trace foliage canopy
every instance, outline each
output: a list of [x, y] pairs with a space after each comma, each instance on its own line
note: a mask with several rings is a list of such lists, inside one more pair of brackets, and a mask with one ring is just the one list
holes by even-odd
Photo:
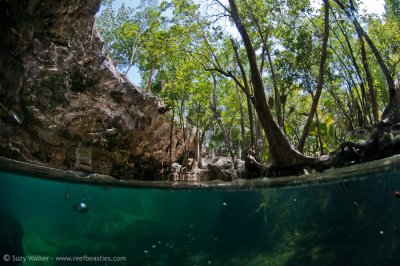
[[[123, 3], [118, 10], [114, 9], [113, 1], [104, 2], [102, 10], [96, 21], [96, 26], [117, 66], [126, 73], [135, 65], [140, 70], [143, 90], [158, 95], [171, 110], [177, 126], [195, 128], [204, 133], [201, 143], [211, 152], [241, 156], [241, 151], [254, 146], [264, 158], [268, 158], [271, 140], [267, 140], [261, 129], [268, 131], [260, 122], [260, 113], [255, 111], [255, 86], [251, 81], [254, 77], [246, 52], [246, 46], [237, 30], [233, 16], [232, 2], [236, 5], [243, 26], [255, 51], [257, 67], [261, 75], [268, 106], [274, 118], [286, 137], [293, 146], [298, 146], [304, 132], [307, 138], [301, 151], [306, 155], [316, 156], [328, 153], [336, 148], [339, 143], [353, 138], [351, 132], [356, 128], [369, 126], [378, 120], [388, 102], [388, 85], [374, 54], [364, 37], [347, 14], [352, 14], [373, 42], [393, 78], [400, 70], [399, 0], [386, 0], [384, 17], [366, 14], [359, 9], [359, 1], [346, 0], [336, 1], [281, 0], [277, 1], [243, 0], [229, 1], [153, 0], [143, 1], [135, 8], [128, 8]], [[320, 59], [323, 49], [324, 26], [329, 27], [329, 37], [327, 41], [326, 62], [320, 66]], [[315, 110], [311, 115], [314, 96], [320, 93]], [[307, 120], [311, 121], [308, 131], [303, 132]], [[324, 76], [322, 83], [318, 81], [321, 72]], [[318, 82], [322, 87], [318, 93]]]

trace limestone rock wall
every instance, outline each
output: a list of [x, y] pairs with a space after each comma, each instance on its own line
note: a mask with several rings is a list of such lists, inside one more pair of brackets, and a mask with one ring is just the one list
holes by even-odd
[[48, 165], [63, 169], [70, 169], [107, 174], [126, 179], [151, 179], [158, 170], [170, 162], [169, 151], [172, 145], [174, 162], [183, 155], [182, 131], [173, 130], [173, 142], [170, 146], [170, 115], [158, 113], [159, 103], [155, 97], [143, 93], [118, 72], [103, 50], [103, 44], [93, 27], [95, 15], [99, 8], [100, 0], [30, 0], [12, 1], [0, 0], [0, 130], [0, 155], [18, 160]]

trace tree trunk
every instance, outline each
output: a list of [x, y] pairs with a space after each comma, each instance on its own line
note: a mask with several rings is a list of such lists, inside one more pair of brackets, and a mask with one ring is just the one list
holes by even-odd
[[173, 143], [173, 137], [174, 121], [175, 110], [173, 107], [172, 110], [171, 120], [170, 135], [170, 142], [169, 153], [170, 165], [172, 164], [172, 160], [173, 146], [174, 146]]
[[373, 119], [375, 123], [379, 120], [378, 109], [378, 105], [376, 95], [376, 91], [375, 91], [370, 71], [366, 53], [364, 42], [361, 32], [357, 31], [360, 43], [360, 50], [362, 58], [362, 62], [365, 73], [367, 83], [369, 92], [369, 99], [372, 109]]
[[238, 98], [240, 111], [240, 118], [241, 130], [241, 134], [242, 146], [245, 142], [245, 129], [244, 114], [242, 98], [241, 93], [239, 89], [239, 87], [236, 83], [236, 90]]
[[200, 104], [198, 104], [197, 109], [197, 118], [196, 125], [195, 142], [195, 154], [194, 159], [200, 166], [201, 164], [200, 160], [201, 160], [200, 152], [201, 148], [200, 143], [200, 132], [199, 128], [200, 124], [200, 114], [201, 108]]
[[[372, 121], [370, 113], [370, 109], [368, 97], [367, 98], [364, 81], [359, 67], [352, 47], [348, 37], [349, 35], [346, 31], [341, 25], [342, 24], [338, 23], [339, 28], [341, 32], [345, 39], [347, 46], [349, 50], [349, 55], [352, 62], [357, 75], [362, 96], [360, 100], [360, 103], [363, 111], [364, 117], [364, 125], [368, 125], [367, 119], [367, 115], [370, 119], [370, 121]], [[337, 20], [336, 16], [334, 14], [335, 20]], [[340, 42], [343, 48], [344, 48], [344, 45]], [[338, 36], [338, 40], [340, 40]]]
[[264, 72], [263, 71], [264, 59], [264, 52], [267, 56], [267, 58], [270, 70], [273, 83], [274, 95], [274, 101], [278, 125], [283, 129], [284, 125], [284, 121], [282, 113], [281, 104], [281, 98], [277, 82], [277, 79], [270, 52], [267, 42], [267, 38], [263, 32], [260, 26], [258, 21], [254, 15], [252, 11], [250, 11], [251, 15], [256, 27], [256, 29], [258, 33], [259, 34], [263, 44], [262, 49], [262, 61], [260, 67], [260, 73]]
[[139, 32], [136, 36], [135, 40], [133, 42], [131, 52], [132, 53], [130, 58], [128, 66], [124, 74], [125, 75], [127, 75], [134, 63], [133, 62], [136, 55], [138, 45], [141, 34]]
[[254, 128], [255, 123], [254, 122], [253, 107], [252, 102], [249, 96], [246, 96], [246, 100], [248, 112], [249, 119], [250, 137], [250, 145], [251, 147], [255, 147], [255, 139]]
[[256, 153], [256, 154], [258, 157], [261, 151], [260, 146], [260, 145], [262, 141], [262, 129], [260, 121], [257, 115], [256, 114], [254, 115], [255, 119], [255, 146], [254, 146]]
[[335, 3], [343, 10], [346, 15], [353, 23], [356, 29], [360, 31], [365, 40], [368, 44], [378, 63], [384, 75], [388, 85], [389, 102], [385, 109], [384, 113], [382, 115], [381, 119], [386, 119], [392, 123], [396, 123], [400, 122], [400, 88], [396, 89], [395, 83], [393, 78], [391, 75], [389, 70], [384, 62], [382, 57], [374, 44], [367, 34], [363, 29], [359, 23], [354, 13], [346, 8], [339, 0], [334, 0]]
[[203, 145], [206, 133], [206, 132], [205, 128], [201, 133], [200, 139], [199, 143], [200, 147], [203, 147]]
[[343, 116], [347, 119], [349, 127], [354, 129], [355, 128], [354, 123], [352, 120], [351, 116], [347, 113], [345, 108], [345, 104], [342, 103], [337, 95], [328, 88], [327, 90], [331, 95], [338, 107], [341, 111]]
[[214, 73], [212, 72], [211, 72], [213, 80], [213, 101], [210, 105], [210, 109], [211, 109], [214, 115], [214, 117], [221, 131], [226, 145], [230, 154], [232, 161], [233, 164], [236, 170], [236, 156], [233, 147], [231, 139], [219, 115], [217, 108], [216, 92], [217, 86], [217, 81]]
[[153, 64], [150, 70], [148, 81], [146, 92], [150, 92], [151, 90], [152, 80], [155, 68], [154, 69], [154, 64]]
[[292, 147], [281, 129], [274, 119], [270, 109], [268, 105], [264, 90], [264, 86], [262, 78], [258, 68], [256, 54], [248, 33], [241, 20], [235, 0], [229, 0], [232, 18], [241, 36], [245, 46], [247, 55], [249, 62], [251, 74], [251, 81], [254, 89], [255, 107], [269, 144], [269, 149], [271, 157], [271, 163], [276, 167], [280, 167], [302, 165], [315, 162], [315, 158], [310, 158], [303, 155]]
[[[283, 128], [284, 124], [281, 105], [281, 97], [278, 86], [277, 79], [276, 75], [271, 56], [270, 52], [268, 47], [265, 48], [271, 73], [272, 79], [273, 80], [274, 96], [275, 108], [278, 121], [278, 125], [282, 128]], [[264, 45], [268, 45], [266, 43], [266, 41]]]
[[[353, 93], [352, 88], [356, 88], [358, 83], [353, 79], [352, 74], [352, 73], [345, 63], [335, 50], [331, 47], [331, 49], [337, 57], [340, 63], [344, 69], [344, 71], [341, 71], [341, 75], [348, 85], [349, 90], [348, 91], [351, 97], [351, 100], [349, 105], [349, 109], [351, 109], [350, 107], [354, 107], [351, 111], [357, 110], [358, 127], [362, 127], [367, 124], [366, 122], [366, 118], [364, 114], [359, 106], [358, 102], [359, 101], [361, 105], [362, 99], [359, 94], [357, 90], [356, 91], [358, 98], [357, 102], [355, 97]], [[351, 128], [355, 129], [354, 128], [355, 124], [351, 122]], [[347, 76], [343, 74], [347, 73]], [[354, 114], [356, 113], [352, 112], [350, 112]], [[343, 44], [342, 47], [344, 48]]]
[[250, 138], [251, 148], [255, 147], [255, 142], [254, 135], [255, 137], [254, 130], [254, 118], [252, 108], [252, 99], [250, 98], [251, 92], [250, 93], [250, 88], [246, 73], [242, 64], [239, 56], [237, 47], [233, 39], [231, 39], [231, 42], [238, 65], [242, 76], [244, 89], [245, 91], [247, 105], [249, 120], [250, 134]]
[[363, 114], [356, 98], [353, 93], [351, 83], [346, 78], [346, 82], [348, 87], [348, 91], [347, 95], [349, 95], [350, 97], [350, 101], [348, 96], [347, 96], [347, 100], [351, 103], [349, 104], [348, 104], [350, 111], [351, 114], [356, 115], [357, 119], [357, 127], [363, 127], [364, 125], [364, 123]]
[[316, 112], [316, 117], [317, 133], [317, 138], [319, 143], [320, 151], [320, 155], [323, 155], [324, 154], [324, 150], [322, 138], [321, 134], [320, 123], [319, 119], [318, 112]]
[[329, 0], [324, 0], [324, 32], [322, 44], [322, 52], [320, 61], [318, 82], [315, 95], [314, 95], [312, 104], [311, 109], [309, 114], [301, 137], [298, 146], [299, 151], [302, 152], [304, 147], [305, 142], [308, 135], [311, 124], [315, 114], [322, 91], [322, 89], [324, 82], [324, 76], [325, 64], [327, 56], [327, 50], [329, 34]]
[[183, 146], [184, 150], [183, 155], [183, 164], [184, 166], [188, 166], [188, 158], [187, 139], [187, 132], [185, 127], [184, 114], [184, 105], [185, 99], [183, 98], [181, 102], [180, 109], [180, 114], [179, 112], [180, 120], [180, 125], [182, 130], [183, 136]]

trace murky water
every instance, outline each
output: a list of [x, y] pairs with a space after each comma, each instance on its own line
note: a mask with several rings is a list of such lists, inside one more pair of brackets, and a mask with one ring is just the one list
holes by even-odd
[[[398, 171], [392, 170], [377, 176], [373, 176], [343, 184], [333, 184], [292, 188], [245, 191], [170, 191], [149, 189], [145, 190], [114, 188], [55, 182], [0, 172], [0, 208], [11, 211], [23, 227], [24, 235], [22, 240], [24, 253], [25, 265], [77, 265], [81, 264], [108, 265], [400, 265], [400, 199], [393, 195], [400, 188], [400, 176]], [[1, 254], [0, 266], [6, 258], [9, 264], [18, 258], [17, 254]], [[73, 207], [82, 202], [87, 205], [87, 213]], [[10, 230], [10, 223], [4, 223], [0, 217], [1, 231]]]

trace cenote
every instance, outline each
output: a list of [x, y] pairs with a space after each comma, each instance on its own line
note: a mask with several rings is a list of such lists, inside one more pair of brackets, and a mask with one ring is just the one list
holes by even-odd
[[[399, 0], [374, 1], [367, 14], [361, 1], [328, 0], [314, 1], [228, 0], [150, 0], [146, 1], [98, 0], [55, 1], [51, 0], [0, 1], [0, 265], [95, 265], [154, 266], [218, 265], [239, 266], [400, 265], [400, 65]], [[371, 14], [382, 6], [381, 14]]]
[[[60, 257], [78, 257], [96, 260], [107, 257], [120, 261], [108, 262], [95, 261], [94, 265], [398, 265], [400, 244], [399, 228], [400, 212], [400, 199], [395, 197], [395, 192], [400, 189], [399, 169], [393, 168], [345, 182], [296, 187], [228, 191], [224, 190], [170, 190], [119, 188], [45, 180], [32, 177], [0, 172], [2, 218], [9, 210], [23, 227], [23, 256], [27, 259], [23, 265], [75, 265], [79, 262], [60, 261]], [[73, 206], [85, 202], [88, 212], [77, 212]], [[48, 262], [33, 262], [31, 256], [48, 258]], [[1, 230], [12, 230], [10, 226]]]

